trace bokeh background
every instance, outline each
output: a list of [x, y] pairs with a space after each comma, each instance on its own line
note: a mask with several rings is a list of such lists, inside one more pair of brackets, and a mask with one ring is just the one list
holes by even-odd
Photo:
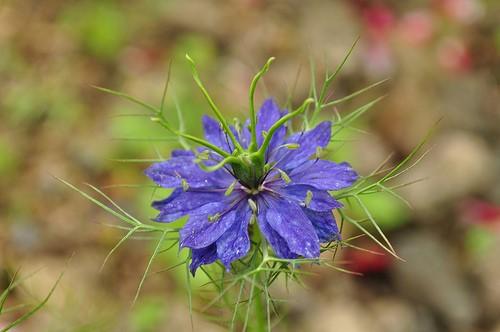
[[[5, 288], [12, 273], [20, 267], [22, 276], [34, 273], [9, 299], [9, 304], [34, 303], [45, 296], [61, 271], [66, 273], [46, 307], [15, 331], [191, 331], [183, 269], [159, 273], [178, 259], [175, 250], [160, 256], [154, 264], [135, 307], [129, 306], [155, 243], [149, 238], [135, 238], [119, 249], [100, 273], [100, 263], [124, 233], [107, 225], [115, 220], [54, 178], [59, 176], [83, 189], [88, 182], [101, 188], [125, 208], [145, 220], [153, 216], [150, 185], [142, 172], [149, 163], [123, 163], [115, 159], [167, 157], [176, 142], [136, 142], [115, 138], [160, 137], [166, 134], [140, 114], [138, 107], [91, 88], [92, 84], [123, 91], [154, 104], [159, 104], [169, 61], [173, 61], [167, 108], [174, 117], [173, 96], [177, 98], [190, 133], [201, 133], [200, 116], [210, 111], [192, 81], [184, 56], [187, 51], [197, 61], [206, 85], [226, 114], [243, 118], [248, 110], [247, 91], [250, 79], [270, 55], [277, 58], [258, 93], [259, 100], [272, 96], [282, 104], [290, 98], [297, 105], [308, 93], [311, 82], [310, 59], [314, 61], [319, 80], [327, 69], [333, 70], [359, 35], [359, 44], [331, 90], [332, 98], [339, 98], [386, 77], [390, 81], [348, 103], [338, 106], [341, 115], [380, 95], [388, 96], [350, 130], [330, 150], [334, 160], [348, 160], [363, 174], [367, 174], [392, 152], [394, 163], [410, 152], [440, 118], [440, 122], [427, 148], [431, 151], [398, 182], [425, 179], [399, 191], [411, 204], [411, 209], [394, 197], [381, 194], [369, 198], [368, 205], [406, 263], [388, 257], [344, 249], [337, 261], [340, 267], [363, 273], [363, 277], [317, 268], [318, 275], [305, 280], [310, 289], [292, 288], [284, 318], [275, 331], [401, 332], [406, 331], [500, 331], [500, 103], [498, 86], [500, 75], [500, 4], [497, 0], [287, 1], [241, 0], [225, 1], [123, 0], [0, 0], [0, 289]], [[194, 314], [194, 331], [223, 331], [200, 314]], [[360, 237], [355, 245], [377, 250], [372, 242]], [[0, 316], [0, 326], [14, 318], [15, 314]], [[194, 287], [207, 280], [197, 278]], [[347, 236], [357, 232], [346, 227]], [[322, 115], [332, 117], [331, 110]]]

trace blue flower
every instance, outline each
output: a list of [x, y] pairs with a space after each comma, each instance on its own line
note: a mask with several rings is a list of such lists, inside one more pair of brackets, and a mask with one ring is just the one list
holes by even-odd
[[[242, 163], [228, 163], [208, 173], [205, 169], [221, 162], [224, 157], [205, 148], [200, 148], [196, 152], [181, 150], [173, 151], [171, 159], [151, 165], [145, 172], [158, 186], [175, 189], [168, 198], [152, 203], [159, 213], [155, 220], [159, 222], [171, 222], [189, 214], [189, 219], [180, 231], [180, 246], [190, 248], [192, 252], [190, 269], [193, 274], [200, 265], [214, 263], [218, 258], [229, 270], [232, 262], [246, 256], [251, 248], [249, 227], [252, 222], [256, 222], [260, 231], [278, 257], [289, 259], [301, 257], [316, 258], [320, 256], [320, 243], [339, 240], [340, 236], [332, 210], [343, 206], [327, 192], [349, 187], [357, 180], [357, 174], [348, 163], [336, 163], [318, 158], [318, 152], [329, 144], [331, 137], [331, 122], [324, 121], [311, 130], [287, 135], [286, 123], [279, 127], [268, 142], [263, 165], [255, 166], [246, 155], [241, 156]], [[269, 99], [264, 102], [257, 116], [256, 131], [256, 143], [260, 148], [272, 126], [285, 115], [273, 100]], [[234, 145], [217, 121], [205, 115], [203, 122], [206, 141], [235, 156]], [[240, 146], [247, 150], [252, 141], [248, 120], [241, 128], [230, 127]], [[241, 168], [246, 163], [251, 166]]]

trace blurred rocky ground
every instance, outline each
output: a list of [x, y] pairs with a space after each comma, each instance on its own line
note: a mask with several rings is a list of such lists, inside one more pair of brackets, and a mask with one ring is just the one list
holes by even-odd
[[[333, 70], [359, 35], [361, 41], [331, 90], [331, 98], [341, 97], [387, 77], [389, 82], [337, 108], [341, 116], [381, 94], [387, 97], [356, 125], [361, 131], [349, 131], [330, 149], [333, 160], [348, 160], [363, 174], [368, 174], [393, 152], [392, 163], [400, 161], [435, 127], [424, 158], [398, 180], [400, 184], [421, 180], [398, 191], [411, 203], [411, 209], [394, 197], [383, 194], [367, 198], [366, 202], [405, 262], [347, 248], [336, 258], [341, 267], [364, 274], [359, 276], [313, 268], [319, 274], [306, 280], [311, 289], [294, 288], [283, 320], [275, 331], [401, 331], [500, 332], [500, 103], [498, 83], [500, 78], [500, 3], [496, 0], [425, 0], [283, 1], [243, 0], [222, 1], [102, 0], [61, 1], [0, 1], [0, 290], [7, 286], [10, 275], [20, 267], [22, 276], [35, 272], [10, 299], [14, 303], [32, 303], [44, 297], [62, 270], [66, 274], [47, 307], [16, 331], [191, 331], [182, 271], [155, 273], [176, 262], [176, 252], [162, 255], [154, 265], [137, 305], [129, 307], [155, 242], [139, 237], [120, 248], [100, 273], [99, 268], [106, 255], [123, 234], [119, 230], [105, 226], [114, 220], [53, 178], [60, 177], [83, 188], [87, 182], [100, 187], [127, 210], [147, 220], [155, 214], [149, 207], [152, 191], [142, 173], [146, 163], [119, 163], [114, 158], [156, 158], [158, 153], [167, 156], [174, 142], [145, 143], [114, 139], [128, 137], [157, 137], [165, 134], [140, 115], [136, 107], [92, 89], [91, 84], [124, 91], [152, 103], [159, 103], [169, 62], [174, 60], [170, 86], [180, 103], [189, 133], [200, 133], [200, 115], [210, 112], [193, 83], [183, 57], [186, 52], [196, 59], [205, 82], [227, 115], [244, 117], [247, 111], [247, 89], [252, 76], [270, 55], [277, 58], [257, 96], [261, 100], [271, 95], [283, 104], [290, 98], [294, 105], [307, 95], [311, 84], [310, 59], [315, 63], [318, 82], [327, 69]], [[222, 330], [199, 315], [195, 315], [195, 331]], [[371, 242], [361, 237], [354, 244], [373, 250], [380, 250]], [[345, 237], [358, 234], [346, 225]], [[167, 109], [174, 109], [172, 97], [167, 99]], [[327, 110], [322, 116], [332, 118], [333, 110]], [[1, 316], [0, 324], [14, 316]], [[277, 287], [276, 293], [286, 295], [285, 290]]]

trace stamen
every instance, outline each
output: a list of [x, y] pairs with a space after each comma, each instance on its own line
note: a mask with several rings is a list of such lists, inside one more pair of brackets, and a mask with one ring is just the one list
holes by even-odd
[[309, 207], [310, 204], [312, 200], [313, 196], [313, 195], [312, 191], [308, 190], [306, 194], [306, 196], [304, 201], [305, 207]]
[[195, 162], [198, 163], [205, 160], [209, 160], [210, 154], [208, 150], [205, 150], [197, 154], [196, 157]]
[[241, 122], [239, 118], [235, 117], [234, 119], [233, 117], [233, 121], [236, 131], [238, 132], [236, 133], [241, 133]]
[[320, 159], [324, 154], [324, 150], [321, 146], [317, 146], [316, 149], [315, 155], [316, 159]]
[[216, 215], [209, 215], [208, 218], [209, 222], [215, 222], [219, 220], [221, 216], [221, 214], [219, 213], [214, 214]]
[[184, 191], [187, 191], [189, 189], [189, 185], [187, 181], [183, 178], [181, 180], [181, 184]]
[[232, 194], [230, 193], [232, 193], [237, 182], [237, 180], [234, 180], [230, 185], [225, 192], [225, 196], [228, 196]]
[[253, 213], [253, 214], [257, 214], [258, 210], [258, 207], [256, 203], [250, 198], [248, 199], [248, 203]]
[[281, 179], [287, 184], [289, 184], [291, 181], [290, 177], [289, 177], [287, 173], [282, 170], [278, 168], [277, 169], [280, 174]]
[[294, 150], [300, 148], [300, 144], [294, 143], [287, 143], [289, 144], [284, 144], [283, 147], [285, 147], [290, 150]]

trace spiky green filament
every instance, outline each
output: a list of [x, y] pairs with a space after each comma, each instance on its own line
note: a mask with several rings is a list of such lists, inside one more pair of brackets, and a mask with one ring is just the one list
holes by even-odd
[[251, 142], [249, 146], [249, 151], [254, 152], [257, 150], [257, 138], [256, 129], [257, 121], [254, 102], [254, 97], [257, 84], [264, 74], [268, 71], [271, 64], [275, 59], [274, 57], [271, 57], [262, 68], [254, 77], [251, 83], [249, 93], [250, 117]]
[[199, 165], [202, 169], [208, 172], [212, 172], [222, 168], [227, 164], [230, 163], [239, 163], [240, 161], [239, 159], [233, 156], [229, 156], [218, 163], [212, 166], [207, 166], [202, 163], [204, 162], [200, 162]]
[[194, 61], [188, 54], [184, 55], [191, 65], [192, 75], [195, 82], [202, 92], [209, 105], [222, 125], [224, 130], [227, 134], [231, 140], [237, 150], [242, 151], [244, 150], [229, 127], [226, 120], [218, 108], [215, 104], [208, 92], [201, 81]]

